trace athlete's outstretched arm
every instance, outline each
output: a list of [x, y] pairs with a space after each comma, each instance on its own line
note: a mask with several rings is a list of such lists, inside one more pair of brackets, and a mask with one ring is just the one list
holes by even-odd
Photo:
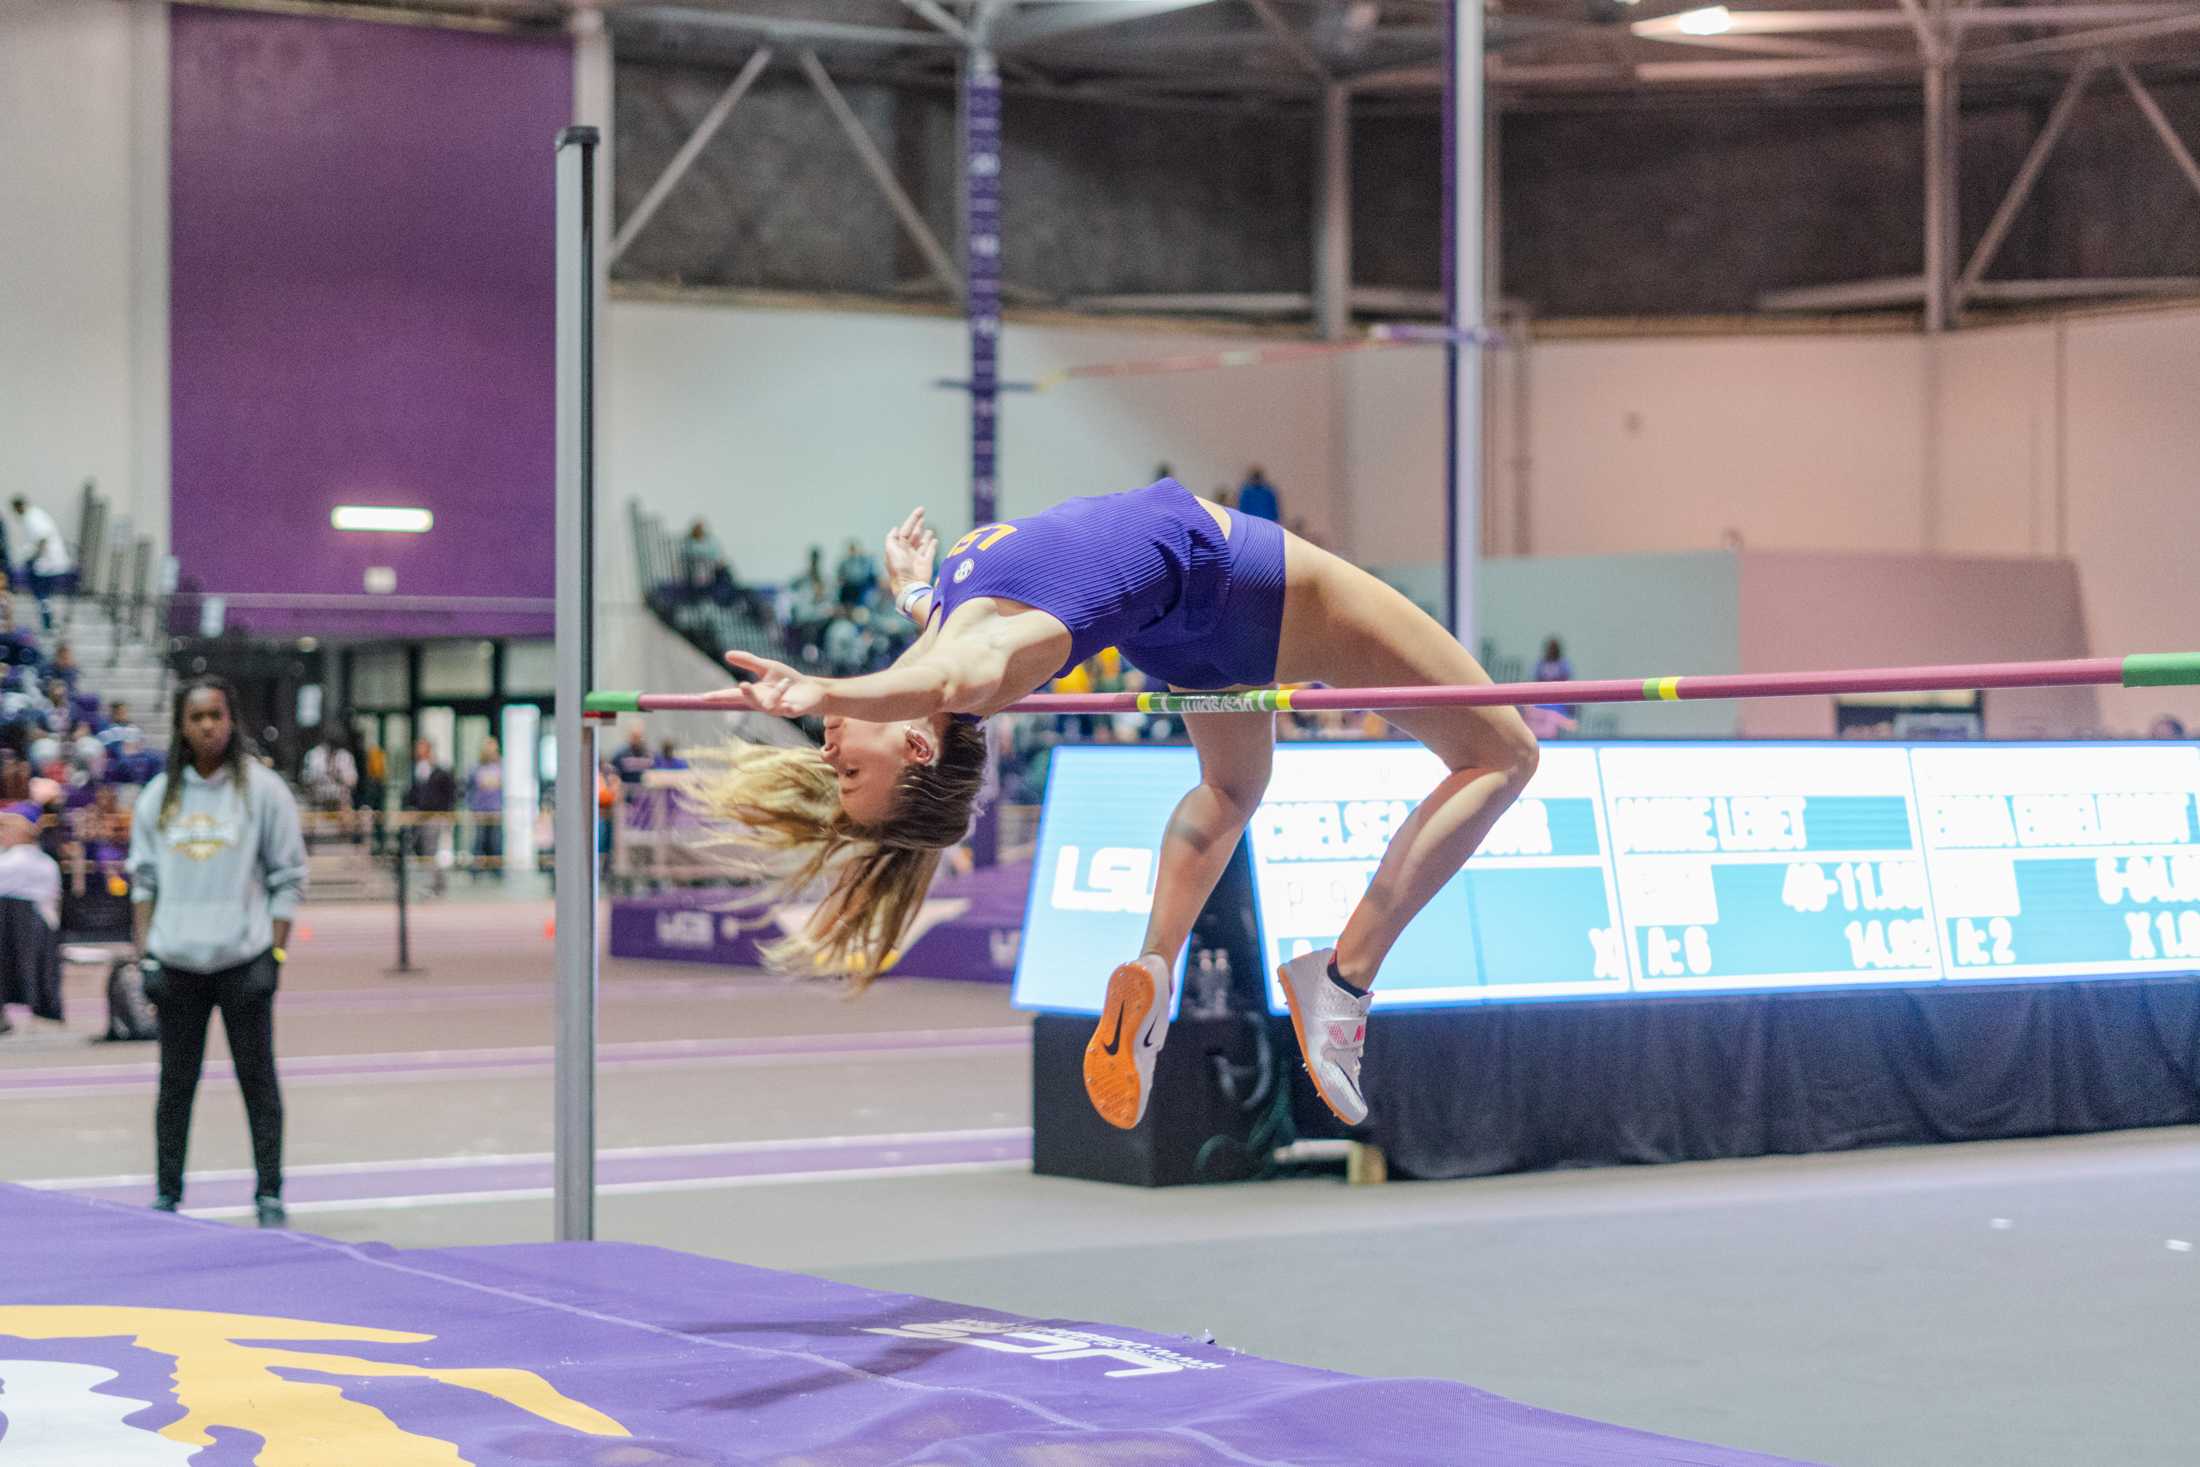
[[1242, 832], [1265, 792], [1273, 759], [1273, 718], [1242, 714], [1186, 715], [1187, 729], [1199, 753], [1201, 782], [1181, 799], [1166, 829], [1143, 951], [1160, 955], [1173, 966], [1199, 914], [1228, 863]]
[[729, 708], [754, 710], [791, 718], [815, 714], [880, 722], [924, 718], [941, 712], [986, 714], [999, 710], [1046, 685], [1059, 665], [1066, 636], [1051, 618], [1029, 614], [988, 619], [979, 631], [933, 627], [892, 666], [880, 672], [843, 678], [813, 676], [778, 661], [739, 651], [726, 653], [726, 663], [756, 679], [714, 695]]

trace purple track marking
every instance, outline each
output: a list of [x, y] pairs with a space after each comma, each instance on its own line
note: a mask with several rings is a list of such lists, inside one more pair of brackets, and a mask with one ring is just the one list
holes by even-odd
[[[744, 1182], [924, 1171], [1029, 1162], [1032, 1135], [1028, 1126], [938, 1132], [731, 1142], [603, 1150], [597, 1157], [598, 1188], [603, 1192], [676, 1190]], [[353, 1206], [413, 1205], [438, 1201], [514, 1200], [552, 1195], [552, 1155], [542, 1154], [458, 1157], [314, 1165], [292, 1168], [286, 1173], [285, 1199], [300, 1212], [341, 1210]], [[190, 1173], [185, 1191], [193, 1214], [242, 1215], [250, 1210], [255, 1177], [249, 1169]], [[29, 1186], [141, 1206], [152, 1199], [151, 1176], [42, 1180]]]
[[[598, 1063], [601, 1070], [697, 1064], [781, 1064], [844, 1058], [1019, 1050], [1030, 1047], [1030, 1029], [1015, 1025], [939, 1030], [823, 1035], [813, 1034], [701, 1040], [640, 1041], [599, 1045]], [[279, 1066], [284, 1083], [335, 1083], [364, 1079], [393, 1080], [443, 1078], [471, 1073], [506, 1075], [549, 1071], [555, 1054], [549, 1045], [492, 1049], [285, 1058]], [[158, 1076], [158, 1062], [24, 1069], [0, 1081], [0, 1098], [151, 1088]], [[233, 1084], [234, 1069], [224, 1061], [206, 1063], [204, 1078]]]
[[[305, 1460], [319, 1443], [344, 1441], [348, 1461], [429, 1460], [529, 1463], [680, 1462], [1228, 1464], [1252, 1467], [1774, 1467], [1773, 1459], [1560, 1415], [1438, 1380], [1373, 1380], [1262, 1360], [1217, 1346], [1131, 1329], [1015, 1316], [630, 1245], [604, 1243], [409, 1250], [235, 1229], [22, 1188], [0, 1187], [0, 1234], [9, 1240], [0, 1347], [10, 1361], [9, 1436], [64, 1429], [83, 1461], [147, 1461], [162, 1443], [145, 1436], [184, 1419], [177, 1380], [192, 1380], [205, 1467], [231, 1467], [256, 1449]], [[90, 1388], [138, 1407], [86, 1411]], [[77, 1386], [18, 1389], [18, 1376]]]

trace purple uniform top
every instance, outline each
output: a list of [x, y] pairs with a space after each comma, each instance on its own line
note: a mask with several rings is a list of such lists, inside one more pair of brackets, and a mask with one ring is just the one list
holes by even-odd
[[1111, 645], [1146, 675], [1179, 687], [1210, 688], [1267, 682], [1273, 675], [1283, 593], [1283, 535], [1276, 527], [1231, 513], [1228, 535], [1196, 497], [1171, 478], [1120, 494], [1069, 500], [1033, 516], [978, 526], [949, 547], [935, 586], [934, 612], [946, 616], [972, 597], [991, 597], [1023, 603], [1056, 617], [1070, 632], [1071, 646], [1062, 674]]

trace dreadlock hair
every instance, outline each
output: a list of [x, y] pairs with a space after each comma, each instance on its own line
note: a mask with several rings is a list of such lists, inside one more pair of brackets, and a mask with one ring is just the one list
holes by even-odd
[[712, 768], [698, 770], [686, 783], [687, 798], [704, 814], [743, 827], [747, 841], [799, 858], [794, 870], [773, 882], [772, 900], [792, 899], [822, 877], [830, 882], [826, 895], [802, 931], [765, 945], [765, 960], [782, 972], [843, 974], [858, 992], [888, 967], [917, 913], [945, 849], [965, 838], [983, 781], [988, 747], [980, 726], [950, 719], [941, 735], [935, 762], [909, 765], [900, 776], [890, 817], [873, 827], [851, 820], [842, 808], [835, 774], [815, 747], [781, 748], [734, 742], [703, 757]]
[[166, 780], [158, 825], [165, 827], [179, 808], [184, 786], [184, 771], [194, 763], [185, 735], [186, 711], [191, 696], [205, 690], [220, 694], [227, 707], [232, 725], [230, 739], [222, 757], [240, 802], [248, 800], [248, 761], [251, 749], [239, 722], [237, 692], [228, 680], [211, 674], [192, 678], [178, 692], [173, 703], [171, 736], [165, 772]]

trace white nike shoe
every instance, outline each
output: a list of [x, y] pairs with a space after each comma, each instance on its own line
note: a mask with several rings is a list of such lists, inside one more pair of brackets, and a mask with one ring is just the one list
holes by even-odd
[[1333, 948], [1306, 953], [1282, 965], [1278, 971], [1307, 1068], [1322, 1101], [1348, 1126], [1364, 1122], [1369, 1110], [1360, 1087], [1360, 1069], [1371, 997], [1351, 995], [1328, 977], [1328, 964], [1335, 954]]
[[1085, 1052], [1083, 1068], [1087, 1094], [1099, 1115], [1112, 1126], [1127, 1130], [1139, 1125], [1150, 1099], [1155, 1064], [1168, 1032], [1173, 992], [1172, 968], [1158, 955], [1150, 953], [1116, 968], [1111, 976], [1100, 1019]]

